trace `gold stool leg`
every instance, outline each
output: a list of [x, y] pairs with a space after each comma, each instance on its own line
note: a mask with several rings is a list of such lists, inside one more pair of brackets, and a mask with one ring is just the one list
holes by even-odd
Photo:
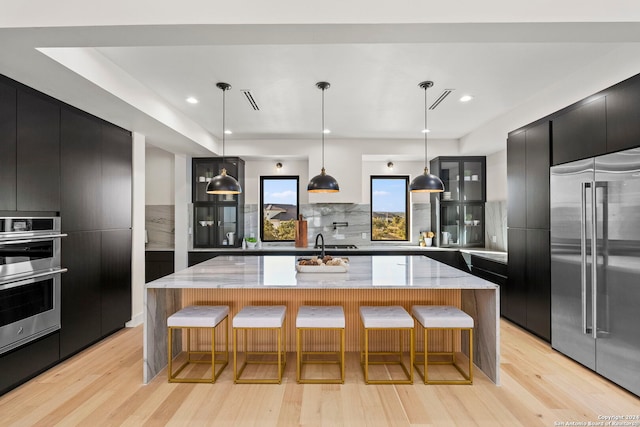
[[172, 370], [172, 364], [173, 356], [172, 351], [173, 329], [172, 327], [169, 327], [168, 330], [168, 381], [171, 382]]

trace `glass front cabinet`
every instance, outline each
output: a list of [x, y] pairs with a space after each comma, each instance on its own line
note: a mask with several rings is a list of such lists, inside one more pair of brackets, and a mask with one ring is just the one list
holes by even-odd
[[204, 248], [240, 247], [244, 236], [244, 193], [225, 195], [211, 195], [206, 193], [207, 184], [213, 177], [219, 174], [223, 167], [227, 170], [227, 174], [237, 179], [240, 184], [244, 189], [244, 161], [236, 157], [225, 157], [223, 162], [221, 158], [193, 158], [192, 165], [193, 237], [193, 248]]
[[430, 162], [430, 172], [440, 177], [444, 184], [444, 193], [431, 193], [431, 216], [432, 228], [435, 233], [435, 245], [441, 247], [485, 247], [485, 226], [486, 176], [485, 172], [486, 160], [485, 156], [470, 156], [468, 157], [437, 157]]

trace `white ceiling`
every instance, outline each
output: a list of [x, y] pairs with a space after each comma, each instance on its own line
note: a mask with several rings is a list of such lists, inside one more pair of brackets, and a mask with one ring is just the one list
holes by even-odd
[[[197, 155], [220, 150], [215, 140], [221, 137], [221, 91], [214, 86], [217, 81], [229, 82], [234, 88], [227, 93], [227, 127], [234, 132], [229, 138], [246, 140], [319, 138], [321, 93], [314, 83], [326, 79], [332, 86], [326, 93], [326, 126], [332, 130], [331, 139], [422, 139], [424, 94], [417, 86], [421, 80], [434, 80], [435, 86], [429, 90], [429, 105], [445, 88], [455, 90], [437, 109], [429, 112], [430, 139], [461, 139], [545, 93], [567, 79], [578, 75], [630, 45], [640, 46], [640, 25], [636, 22], [614, 22], [626, 17], [638, 19], [639, 11], [628, 3], [623, 9], [607, 8], [609, 22], [594, 22], [603, 16], [600, 9], [587, 9], [593, 16], [580, 16], [585, 23], [557, 23], [557, 17], [543, 15], [538, 23], [519, 23], [518, 15], [502, 16], [503, 23], [485, 23], [493, 16], [478, 11], [478, 22], [447, 23], [447, 13], [406, 23], [396, 23], [412, 18], [410, 10], [392, 15], [395, 22], [381, 22], [381, 16], [363, 14], [360, 23], [342, 23], [344, 16], [336, 14], [335, 22], [292, 24], [293, 18], [305, 23], [304, 13], [296, 10], [300, 17], [283, 16], [279, 22], [276, 10], [249, 17], [233, 14], [226, 24], [214, 24], [222, 19], [219, 13], [207, 20], [197, 16], [175, 18], [180, 25], [166, 25], [170, 17], [158, 16], [156, 25], [112, 26], [116, 22], [129, 22], [123, 17], [105, 14], [108, 25], [86, 26], [101, 18], [82, 12], [72, 16], [45, 15], [48, 5], [44, 1], [42, 15], [34, 14], [33, 20], [0, 18], [0, 72], [131, 130], [146, 134], [148, 141], [171, 151]], [[488, 154], [504, 147], [504, 132], [477, 150]], [[261, 110], [251, 110], [240, 89], [250, 89]], [[464, 104], [457, 100], [464, 94], [474, 95], [474, 101]], [[184, 100], [193, 95], [201, 101], [194, 106]], [[44, 28], [27, 28], [35, 21]]]

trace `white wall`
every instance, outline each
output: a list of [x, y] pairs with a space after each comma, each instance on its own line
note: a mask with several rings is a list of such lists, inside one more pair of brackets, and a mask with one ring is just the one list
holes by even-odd
[[146, 173], [145, 170], [145, 135], [134, 132], [132, 136], [132, 172], [133, 176], [132, 183], [132, 267], [132, 320], [126, 324], [131, 327], [139, 325], [143, 322], [143, 314], [144, 310], [143, 303], [143, 298], [145, 278], [145, 201], [143, 197], [145, 190]]
[[507, 162], [506, 149], [490, 155], [486, 157], [486, 171], [487, 201], [500, 201], [507, 200]]
[[146, 157], [145, 167], [146, 175], [145, 200], [146, 205], [175, 205], [174, 154], [148, 144], [145, 151]]
[[[266, 160], [245, 160], [245, 181], [243, 189], [245, 196], [245, 204], [260, 204], [260, 176], [279, 176], [290, 175], [299, 176], [299, 204], [308, 204], [308, 197], [306, 189], [309, 180], [308, 171], [308, 160], [286, 159], [268, 159]], [[278, 161], [284, 166], [278, 171], [275, 166]]]
[[[327, 173], [335, 178], [340, 186], [340, 193], [316, 194], [307, 194], [304, 190], [309, 179], [321, 172], [321, 145], [319, 141], [301, 140], [234, 140], [232, 153], [227, 154], [242, 157], [249, 156], [253, 158], [262, 156], [266, 158], [264, 166], [255, 165], [258, 169], [251, 169], [252, 162], [247, 162], [245, 170], [246, 189], [245, 203], [259, 203], [259, 174], [274, 174], [273, 165], [280, 159], [285, 166], [289, 161], [287, 157], [296, 159], [294, 166], [300, 176], [302, 190], [309, 203], [369, 203], [369, 173], [364, 170], [366, 162], [379, 162], [384, 165], [389, 161], [398, 162], [403, 174], [409, 174], [411, 179], [422, 172], [424, 165], [424, 140], [396, 140], [372, 139], [334, 140], [325, 140], [325, 166]], [[458, 140], [429, 140], [429, 158], [445, 155], [459, 155]], [[371, 165], [365, 168], [374, 170], [377, 166]], [[283, 170], [283, 174], [290, 173]]]

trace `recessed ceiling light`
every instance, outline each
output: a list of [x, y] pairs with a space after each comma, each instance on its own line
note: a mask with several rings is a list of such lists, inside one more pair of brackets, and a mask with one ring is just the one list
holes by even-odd
[[191, 104], [197, 104], [199, 102], [197, 98], [193, 97], [188, 97], [187, 99], [186, 97], [186, 102], [190, 103]]
[[232, 134], [232, 131], [230, 130], [225, 130], [224, 133], [228, 135]]
[[323, 132], [325, 134], [330, 134], [331, 132], [332, 131], [328, 129], [324, 129]]
[[473, 98], [473, 96], [469, 95], [464, 95], [460, 98], [460, 102], [468, 102], [472, 100]]
[[422, 133], [429, 133], [430, 131], [430, 129], [424, 129], [423, 128]]

